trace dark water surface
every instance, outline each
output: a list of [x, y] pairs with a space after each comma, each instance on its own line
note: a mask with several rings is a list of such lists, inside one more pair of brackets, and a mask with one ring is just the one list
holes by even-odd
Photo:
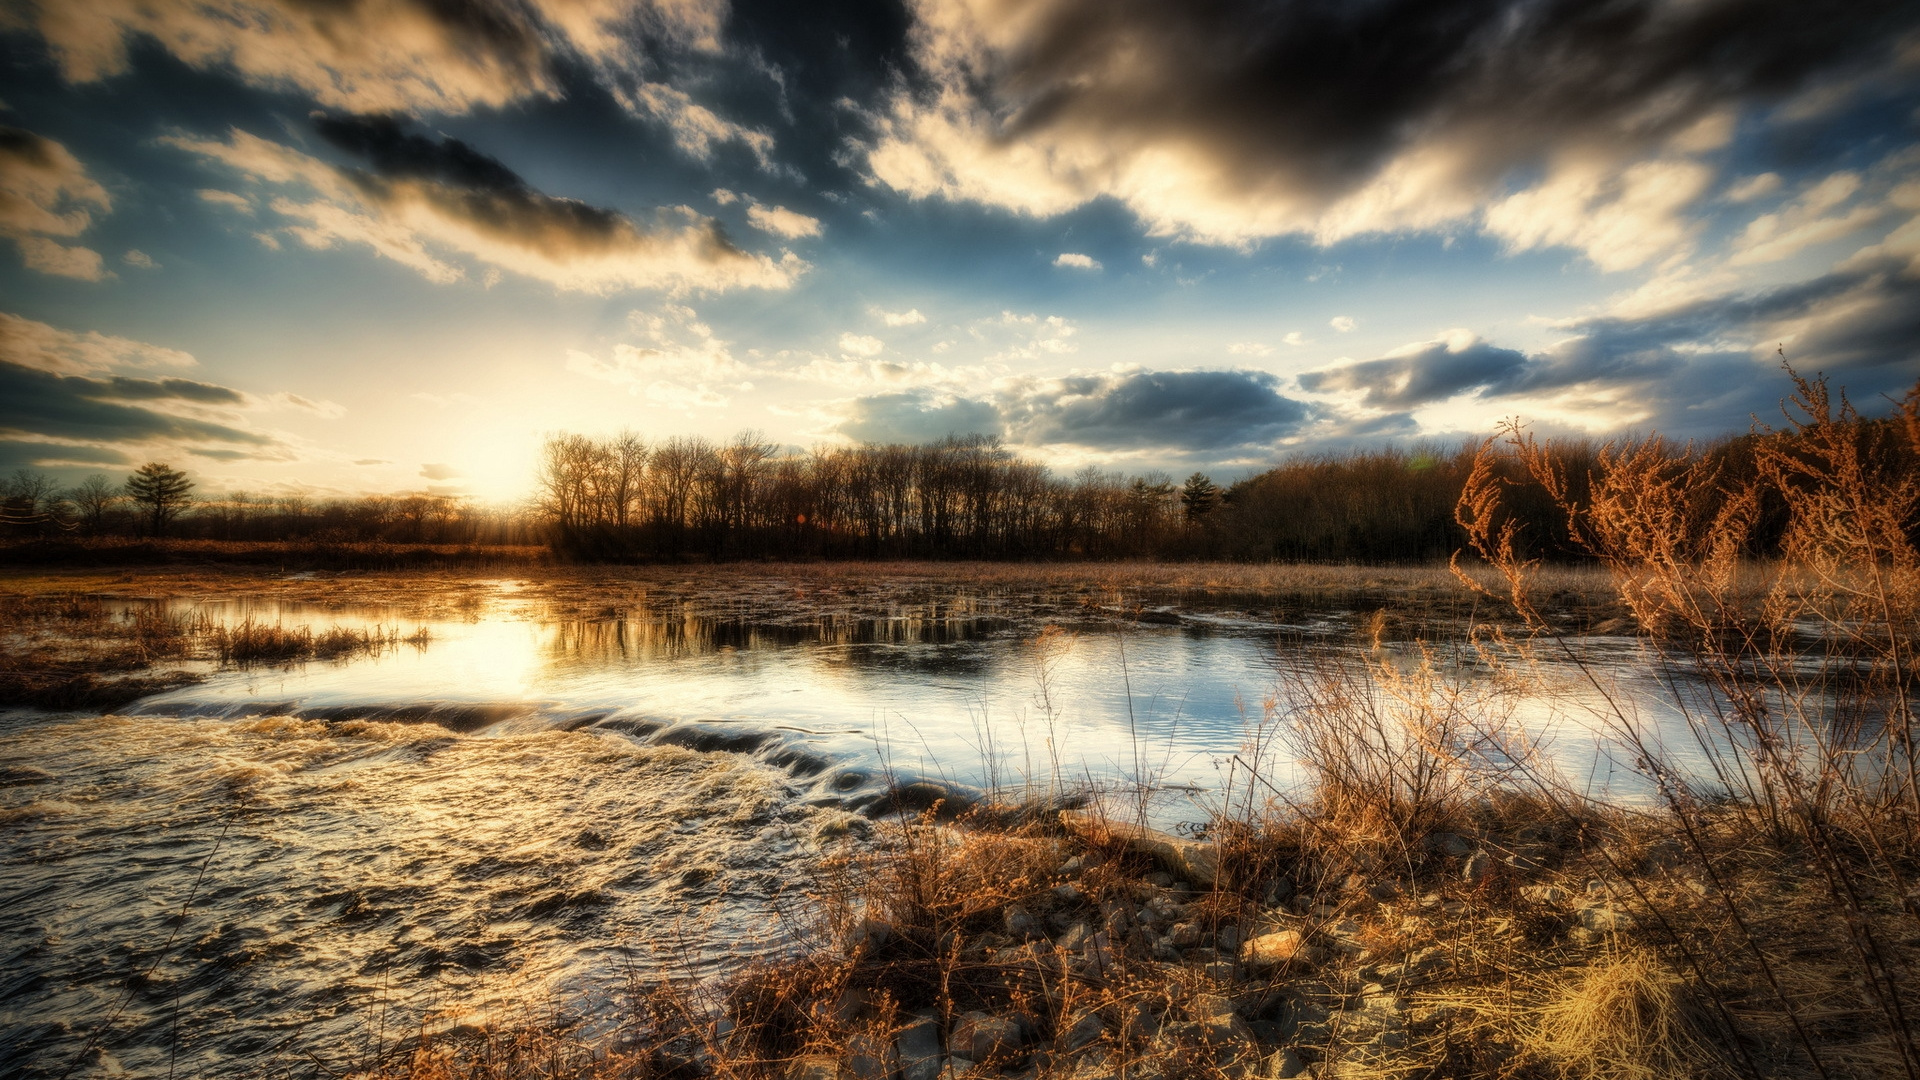
[[[1121, 792], [1151, 789], [1161, 824], [1202, 819], [1285, 673], [1317, 650], [1358, 653], [1354, 631], [1337, 613], [1289, 627], [1239, 617], [1057, 634], [966, 605], [920, 609], [892, 619], [765, 621], [620, 610], [585, 618], [530, 610], [421, 623], [381, 610], [224, 603], [203, 608], [216, 619], [429, 630], [431, 641], [349, 661], [213, 670], [205, 682], [104, 715], [0, 715], [0, 1076], [323, 1076], [422, 1024], [511, 1011], [514, 1003], [603, 1000], [632, 975], [703, 974], [782, 940], [773, 900], [805, 886], [813, 860], [864, 835], [877, 801], [907, 780], [1044, 789], [1060, 777]], [[1508, 699], [1508, 706], [1568, 771], [1605, 785], [1608, 760], [1580, 718], [1578, 679], [1555, 692]], [[1585, 646], [1643, 688], [1630, 642], [1589, 640]], [[1285, 786], [1291, 765], [1281, 753], [1261, 764], [1270, 781]]]

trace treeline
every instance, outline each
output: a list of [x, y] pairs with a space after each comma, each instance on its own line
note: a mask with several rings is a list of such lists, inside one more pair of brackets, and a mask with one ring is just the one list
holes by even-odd
[[63, 487], [48, 473], [22, 469], [0, 480], [0, 533], [12, 539], [170, 538], [248, 542], [278, 542], [497, 545], [546, 543], [552, 534], [546, 524], [521, 510], [487, 507], [462, 497], [433, 494], [368, 495], [350, 498], [317, 498], [300, 494], [273, 496], [237, 492], [211, 496], [196, 495], [187, 473], [151, 463], [120, 482], [98, 473], [71, 487]]
[[[1296, 458], [1222, 489], [1200, 472], [1178, 484], [1162, 473], [1128, 476], [1088, 468], [1063, 479], [985, 436], [952, 437], [933, 444], [829, 447], [787, 456], [752, 431], [723, 444], [682, 436], [651, 445], [631, 432], [606, 439], [564, 433], [544, 444], [537, 509], [557, 554], [599, 561], [756, 558], [1215, 559], [1245, 561], [1421, 562], [1445, 559], [1465, 545], [1454, 511], [1480, 445], [1375, 448]], [[1516, 524], [1525, 553], [1552, 559], [1581, 559], [1568, 537], [1566, 513], [1509, 454], [1497, 457], [1508, 490], [1501, 512]], [[1756, 475], [1756, 449], [1764, 439], [1794, 446], [1806, 437], [1790, 430], [1728, 438], [1690, 448], [1689, 460], [1704, 461], [1706, 482], [1742, 486]], [[1852, 418], [1839, 429], [1857, 441], [1862, 467], [1920, 478], [1920, 463], [1891, 421]], [[1594, 439], [1549, 440], [1543, 448], [1565, 481], [1565, 497], [1580, 505], [1606, 446]], [[1783, 500], [1775, 493], [1750, 536], [1750, 555], [1774, 554], [1786, 519]]]
[[779, 558], [1191, 559], [1412, 561], [1446, 557], [1461, 540], [1451, 512], [1473, 457], [1471, 445], [1449, 451], [1385, 449], [1292, 462], [1224, 489], [1199, 472], [1178, 484], [1164, 474], [1125, 475], [1088, 468], [1064, 479], [985, 436], [951, 437], [932, 444], [830, 447], [788, 456], [750, 431], [725, 444], [688, 436], [651, 444], [631, 433], [603, 439], [573, 434], [556, 435], [544, 445], [538, 508], [560, 553], [586, 559]]

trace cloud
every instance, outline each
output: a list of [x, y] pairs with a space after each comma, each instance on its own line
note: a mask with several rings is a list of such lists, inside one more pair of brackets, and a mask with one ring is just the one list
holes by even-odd
[[130, 249], [122, 255], [122, 263], [140, 269], [157, 269], [160, 265], [148, 255], [137, 249]]
[[253, 211], [253, 203], [243, 195], [218, 189], [202, 189], [197, 192], [200, 199], [212, 205], [222, 206], [250, 215]]
[[1566, 337], [1530, 355], [1484, 342], [1462, 330], [1440, 340], [1411, 344], [1374, 360], [1342, 364], [1298, 377], [1308, 392], [1358, 395], [1360, 404], [1372, 409], [1407, 410], [1461, 399], [1500, 400], [1507, 407], [1596, 431], [1646, 424], [1677, 435], [1716, 435], [1743, 427], [1750, 415], [1772, 416], [1785, 387], [1779, 371], [1780, 351], [1800, 372], [1824, 372], [1862, 401], [1903, 392], [1920, 369], [1920, 217], [1878, 244], [1864, 249], [1823, 275], [1771, 288], [1696, 296], [1654, 311], [1588, 316], [1558, 324]]
[[434, 463], [427, 463], [422, 466], [418, 474], [422, 478], [434, 481], [443, 481], [465, 477], [462, 471], [448, 464]]
[[927, 321], [926, 316], [916, 308], [901, 312], [890, 312], [875, 308], [872, 313], [888, 327], [898, 327], [922, 324]]
[[24, 237], [17, 241], [25, 265], [30, 269], [46, 274], [95, 282], [116, 276], [105, 269], [102, 257], [97, 251], [79, 245], [69, 246], [44, 237]]
[[840, 433], [859, 440], [875, 442], [925, 442], [952, 434], [1000, 434], [1016, 445], [1121, 452], [1155, 451], [1171, 453], [1264, 451], [1308, 420], [1308, 406], [1277, 394], [1277, 379], [1265, 373], [1238, 371], [1114, 371], [1053, 378], [1018, 377], [1000, 380], [986, 397], [971, 397], [932, 387], [862, 396], [844, 404]]
[[1277, 394], [1278, 379], [1266, 373], [1229, 370], [1113, 373], [1008, 381], [998, 390], [1009, 433], [1016, 442], [1029, 445], [1066, 444], [1099, 449], [1175, 448], [1185, 450], [1214, 450], [1273, 442], [1299, 425], [1308, 416], [1305, 405]]
[[91, 332], [74, 332], [0, 311], [0, 361], [57, 375], [95, 374], [117, 369], [189, 368], [196, 365], [195, 358], [184, 352], [143, 342]]
[[687, 49], [714, 49], [726, 4], [717, 0], [472, 0], [456, 4], [403, 0], [374, 3], [316, 4], [293, 0], [97, 0], [73, 5], [48, 0], [10, 18], [40, 32], [67, 80], [87, 83], [126, 71], [128, 40], [152, 41], [182, 61], [201, 70], [231, 70], [249, 83], [269, 89], [296, 89], [329, 106], [360, 111], [412, 110], [444, 113], [562, 94], [557, 67], [569, 55], [585, 58], [607, 79], [631, 69], [634, 46], [647, 41]]
[[819, 236], [823, 230], [819, 219], [779, 206], [768, 207], [756, 201], [750, 205], [747, 213], [749, 223], [754, 227], [768, 233], [790, 239]]
[[844, 353], [865, 357], [877, 356], [884, 348], [884, 343], [878, 339], [870, 336], [858, 335], [848, 332], [841, 335], [838, 342], [840, 348]]
[[388, 117], [321, 116], [315, 128], [327, 142], [365, 162], [367, 166], [338, 168], [288, 147], [234, 129], [224, 142], [176, 135], [165, 141], [287, 193], [272, 198], [270, 208], [288, 223], [282, 230], [309, 248], [324, 249], [340, 244], [364, 245], [440, 284], [463, 280], [467, 270], [449, 259], [463, 256], [570, 290], [603, 293], [624, 289], [715, 290], [744, 287], [785, 288], [807, 265], [789, 252], [779, 261], [739, 249], [715, 222], [681, 206], [660, 210], [648, 221], [638, 221], [616, 211], [538, 192], [503, 164], [456, 139], [436, 139], [409, 133]]
[[1036, 314], [1017, 315], [1004, 309], [998, 317], [979, 320], [970, 329], [971, 335], [979, 341], [1002, 346], [986, 358], [988, 363], [1001, 363], [1017, 360], [1031, 361], [1050, 356], [1062, 356], [1076, 352], [1079, 346], [1070, 339], [1078, 333], [1078, 328], [1071, 320], [1055, 315], [1042, 317]]
[[1297, 347], [1306, 344], [1306, 340], [1301, 332], [1297, 331], [1293, 331], [1286, 334], [1282, 339], [1283, 344], [1294, 347]]
[[364, 458], [352, 460], [352, 464], [356, 466], [381, 466], [395, 464], [392, 460], [386, 459]]
[[25, 266], [38, 272], [96, 282], [113, 275], [104, 269], [101, 254], [84, 246], [64, 244], [52, 238], [76, 238], [91, 226], [94, 212], [109, 212], [112, 204], [108, 194], [62, 144], [17, 127], [0, 125], [0, 234], [18, 243]]
[[1232, 355], [1255, 356], [1263, 356], [1270, 355], [1273, 351], [1272, 347], [1261, 342], [1255, 341], [1243, 341], [1229, 344], [1226, 351]]
[[1087, 270], [1099, 270], [1103, 268], [1100, 262], [1084, 254], [1064, 252], [1058, 255], [1052, 262], [1055, 267], [1069, 268]]
[[856, 441], [881, 444], [926, 444], [949, 436], [975, 434], [1000, 435], [1004, 429], [1000, 413], [992, 403], [925, 389], [920, 389], [858, 397], [846, 405], [843, 419], [834, 430]]
[[1329, 322], [1329, 326], [1339, 333], [1349, 332], [1357, 327], [1357, 322], [1354, 318], [1342, 315], [1333, 317]]
[[628, 388], [630, 393], [657, 404], [685, 411], [700, 408], [720, 408], [732, 403], [727, 392], [752, 390], [751, 368], [733, 358], [726, 341], [716, 338], [710, 326], [699, 320], [696, 311], [683, 305], [667, 304], [654, 311], [632, 311], [629, 325], [645, 339], [646, 345], [622, 343], [615, 345], [609, 361], [578, 350], [568, 350], [567, 370]]
[[1302, 374], [1297, 380], [1302, 389], [1312, 393], [1361, 392], [1361, 403], [1375, 409], [1401, 409], [1445, 399], [1468, 390], [1486, 388], [1514, 375], [1526, 364], [1526, 357], [1517, 351], [1491, 346], [1465, 331], [1454, 331], [1442, 340], [1412, 344], [1393, 351], [1381, 359], [1341, 365], [1334, 368]]
[[1742, 118], [1798, 94], [1895, 67], [1901, 37], [1920, 21], [1917, 10], [1885, 0], [1831, 9], [1748, 0], [1695, 3], [1623, 0], [1597, 16], [1589, 4], [1496, 0], [1465, 6], [1398, 0], [1359, 4], [1274, 4], [1251, 0], [1196, 4], [1117, 4], [1101, 0], [1027, 0], [987, 8], [973, 0], [914, 0], [913, 58], [919, 71], [874, 111], [865, 161], [873, 182], [914, 197], [945, 197], [1049, 217], [1106, 197], [1128, 206], [1155, 235], [1240, 247], [1268, 236], [1303, 235], [1323, 243], [1372, 232], [1482, 225], [1515, 247], [1572, 244], [1614, 268], [1654, 257], [1690, 236], [1678, 214], [1712, 177], [1703, 159], [1724, 144]]
[[174, 451], [252, 458], [285, 458], [291, 452], [281, 437], [254, 427], [247, 417], [268, 403], [231, 387], [170, 374], [148, 375], [155, 369], [186, 369], [196, 365], [191, 355], [161, 346], [92, 332], [77, 333], [0, 311], [0, 444], [0, 456], [27, 458], [45, 464], [118, 463], [124, 459]]
[[1810, 246], [1845, 237], [1881, 219], [1892, 208], [1882, 203], [1859, 203], [1847, 206], [1862, 189], [1862, 176], [1842, 170], [1814, 184], [1784, 208], [1754, 218], [1732, 245], [1730, 265], [1742, 265], [1781, 261]]

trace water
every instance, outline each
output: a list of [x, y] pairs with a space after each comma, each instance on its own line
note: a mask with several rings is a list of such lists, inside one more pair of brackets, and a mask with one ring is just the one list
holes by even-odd
[[[704, 616], [638, 607], [579, 616], [531, 604], [418, 622], [382, 608], [318, 608], [234, 602], [203, 608], [216, 619], [429, 630], [430, 643], [343, 662], [212, 670], [205, 681], [104, 716], [13, 713], [0, 719], [0, 1075], [320, 1076], [424, 1023], [511, 1013], [515, 1003], [605, 1001], [631, 974], [700, 976], [783, 940], [775, 902], [805, 887], [813, 861], [861, 838], [879, 801], [911, 780], [1042, 789], [1062, 779], [1154, 794], [1153, 814], [1164, 826], [1204, 817], [1284, 673], [1302, 662], [1307, 645], [1356, 651], [1352, 630], [1337, 616], [1288, 627], [1231, 616], [1167, 626], [1036, 633], [1036, 622], [974, 604], [921, 607], [886, 618]], [[1604, 784], [1607, 760], [1564, 697], [1534, 695], [1508, 700], [1522, 724], [1554, 739], [1547, 756]], [[1282, 754], [1260, 764], [1269, 781], [1284, 788], [1290, 769]], [[1625, 642], [1589, 642], [1618, 666], [1631, 659]]]

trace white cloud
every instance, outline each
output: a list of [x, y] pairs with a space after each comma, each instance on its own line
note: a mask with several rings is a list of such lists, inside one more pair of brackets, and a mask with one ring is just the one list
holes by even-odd
[[901, 312], [891, 312], [875, 308], [872, 313], [888, 327], [899, 327], [926, 323], [926, 316], [916, 308]]
[[848, 354], [865, 357], [877, 356], [884, 348], [884, 343], [875, 337], [859, 335], [848, 332], [841, 335], [838, 343], [841, 350]]
[[1756, 217], [1733, 244], [1730, 261], [1733, 265], [1765, 263], [1787, 258], [1810, 246], [1843, 237], [1879, 220], [1890, 209], [1884, 205], [1864, 204], [1842, 209], [1861, 191], [1862, 179], [1858, 173], [1838, 172], [1823, 179], [1781, 210]]
[[1569, 246], [1583, 251], [1602, 271], [1626, 270], [1684, 249], [1698, 228], [1685, 213], [1711, 185], [1715, 172], [1707, 165], [1690, 159], [1672, 158], [1640, 162], [1618, 171], [1605, 161], [1577, 162], [1555, 170], [1539, 184], [1489, 206], [1483, 218], [1487, 231], [1507, 241], [1510, 251], [1521, 251], [1549, 246]]
[[687, 306], [668, 303], [653, 311], [636, 310], [629, 315], [629, 324], [644, 340], [645, 344], [617, 343], [610, 358], [604, 361], [591, 354], [569, 349], [566, 365], [569, 371], [629, 388], [629, 393], [682, 412], [700, 408], [723, 408], [732, 402], [729, 393], [752, 390], [751, 369], [731, 355], [727, 342], [715, 337], [710, 326], [699, 320], [696, 312]]
[[1062, 252], [1053, 261], [1053, 266], [1086, 270], [1102, 270], [1102, 263], [1084, 254]]
[[1228, 344], [1227, 349], [1228, 353], [1233, 355], [1254, 356], [1266, 356], [1273, 352], [1272, 347], [1261, 342], [1255, 341], [1244, 341]]
[[1329, 326], [1336, 331], [1344, 333], [1354, 330], [1357, 326], [1357, 321], [1348, 315], [1336, 316], [1329, 320]]
[[148, 255], [137, 249], [130, 249], [122, 255], [122, 263], [141, 269], [157, 269], [159, 264]]
[[1282, 339], [1283, 344], [1290, 346], [1297, 347], [1306, 344], [1306, 340], [1301, 332], [1297, 331], [1293, 331], [1286, 334]]
[[218, 189], [201, 189], [197, 194], [203, 201], [213, 205], [226, 207], [242, 213], [251, 214], [253, 210], [252, 202], [243, 195]]
[[819, 236], [823, 230], [819, 219], [779, 206], [768, 207], [756, 201], [748, 209], [748, 221], [757, 229], [789, 239]]
[[1726, 198], [1738, 204], [1762, 198], [1778, 190], [1782, 184], [1780, 176], [1772, 171], [1744, 178], [1732, 185], [1726, 192]]
[[98, 252], [83, 246], [68, 246], [44, 237], [25, 237], [17, 241], [25, 265], [30, 269], [46, 274], [93, 282], [116, 276], [105, 268], [102, 257]]

